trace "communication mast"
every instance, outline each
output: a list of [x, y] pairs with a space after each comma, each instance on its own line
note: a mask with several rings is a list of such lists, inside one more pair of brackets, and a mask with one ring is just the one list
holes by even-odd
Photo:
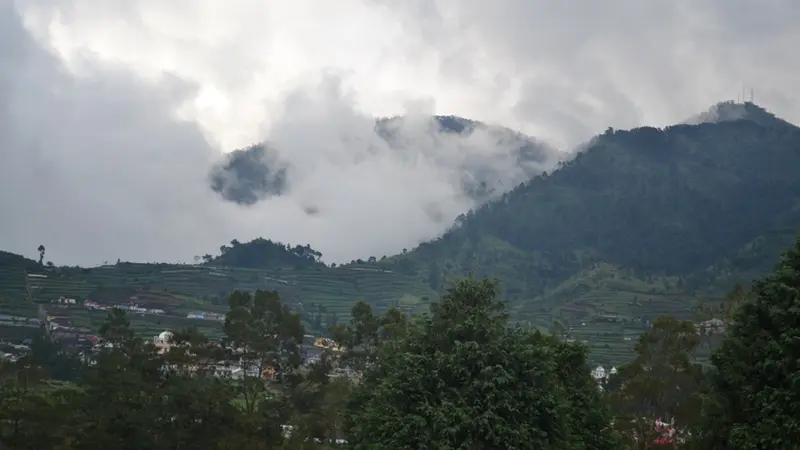
[[749, 88], [749, 96], [745, 85], [742, 85], [741, 90], [737, 94], [737, 103], [744, 103], [748, 102], [753, 103], [754, 101], [754, 88], [752, 87]]

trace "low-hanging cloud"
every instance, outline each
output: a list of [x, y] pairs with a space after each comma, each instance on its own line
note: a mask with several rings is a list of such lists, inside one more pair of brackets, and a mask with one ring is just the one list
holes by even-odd
[[[410, 246], [422, 239], [428, 239], [443, 231], [457, 215], [556, 165], [560, 154], [543, 143], [501, 127], [491, 126], [454, 117], [433, 117], [412, 107], [405, 116], [379, 120], [358, 112], [338, 76], [324, 76], [319, 82], [288, 93], [266, 134], [266, 142], [228, 155], [212, 169], [212, 189], [216, 180], [225, 180], [223, 189], [214, 189], [228, 201], [265, 209], [276, 197], [299, 204], [321, 224], [331, 220], [342, 225], [341, 233], [354, 229], [356, 221], [366, 228], [357, 240], [365, 242], [375, 240], [361, 250], [369, 253], [381, 248], [380, 240], [391, 241], [385, 234], [395, 227], [410, 227], [414, 231], [390, 249], [399, 250], [396, 245]], [[358, 247], [362, 245], [348, 241], [346, 245]]]
[[[436, 181], [445, 183], [444, 197], [430, 197], [427, 193], [418, 202], [429, 204], [425, 208], [437, 222], [452, 219], [453, 212], [446, 205], [455, 204], [459, 208], [474, 206], [493, 197], [546, 170], [552, 169], [563, 155], [541, 142], [503, 127], [489, 125], [454, 116], [433, 116], [428, 112], [420, 113], [413, 103], [405, 116], [376, 119], [356, 113], [355, 106], [344, 103], [347, 97], [337, 77], [327, 77], [318, 85], [298, 90], [290, 95], [283, 111], [267, 133], [269, 141], [230, 153], [211, 169], [211, 188], [226, 200], [243, 205], [251, 205], [278, 196], [301, 192], [321, 180], [326, 183], [333, 174], [345, 173], [357, 166], [366, 171], [375, 169], [369, 165], [380, 159], [395, 172], [417, 172], [436, 177]], [[357, 189], [383, 190], [394, 177], [378, 184]], [[392, 188], [413, 195], [414, 188], [399, 183]], [[359, 174], [354, 181], [368, 178], [369, 174]], [[311, 206], [308, 211], [320, 212], [320, 206]], [[356, 198], [353, 192], [345, 198]], [[330, 188], [321, 186], [321, 193]]]
[[[30, 254], [42, 243], [55, 263], [97, 264], [105, 260], [188, 260], [234, 238], [243, 241], [259, 236], [320, 248], [329, 262], [394, 252], [441, 233], [456, 215], [550, 166], [560, 157], [541, 141], [566, 150], [608, 128], [674, 124], [740, 92], [743, 84], [755, 88], [755, 101], [790, 121], [800, 121], [800, 107], [794, 85], [800, 62], [796, 47], [800, 40], [800, 6], [792, 0], [760, 2], [713, 0], [707, 2], [614, 0], [609, 2], [522, 0], [436, 0], [395, 2], [376, 0], [265, 2], [257, 0], [126, 1], [18, 0], [0, 5], [0, 248]], [[499, 127], [478, 127], [467, 133], [441, 131], [442, 123], [431, 114], [457, 115], [522, 131], [536, 142]], [[263, 142], [265, 151], [248, 154], [264, 166], [251, 173], [227, 170], [225, 152]], [[403, 120], [387, 120], [377, 132], [375, 118], [403, 115]], [[249, 194], [245, 202], [225, 201]]]

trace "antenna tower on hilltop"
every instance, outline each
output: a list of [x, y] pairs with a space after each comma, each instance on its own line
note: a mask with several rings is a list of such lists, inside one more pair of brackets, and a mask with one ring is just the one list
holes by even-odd
[[740, 92], [737, 93], [737, 103], [744, 103], [748, 102], [753, 103], [754, 101], [754, 88], [750, 86], [749, 97], [745, 85], [743, 85]]

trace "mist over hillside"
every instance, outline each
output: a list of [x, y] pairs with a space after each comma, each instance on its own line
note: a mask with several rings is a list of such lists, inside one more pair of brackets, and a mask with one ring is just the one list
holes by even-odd
[[760, 123], [766, 125], [777, 122], [781, 122], [787, 125], [791, 125], [790, 123], [778, 118], [772, 113], [750, 101], [740, 102], [730, 100], [717, 103], [707, 110], [699, 114], [693, 116], [683, 122], [683, 124], [690, 125], [697, 125], [705, 123], [713, 123], [728, 122], [744, 120]]
[[[449, 182], [458, 187], [457, 191], [478, 204], [497, 196], [530, 178], [555, 167], [559, 160], [567, 155], [559, 152], [544, 143], [504, 127], [487, 125], [479, 122], [455, 116], [404, 116], [376, 120], [373, 130], [374, 137], [368, 132], [359, 139], [369, 139], [368, 154], [354, 157], [365, 158], [382, 153], [401, 166], [413, 167], [430, 164], [445, 171]], [[285, 194], [292, 188], [293, 175], [306, 169], [292, 164], [280, 148], [269, 143], [263, 143], [230, 152], [210, 170], [210, 187], [225, 200], [247, 206], [254, 205], [260, 201]], [[361, 142], [354, 142], [354, 146], [361, 146]], [[435, 208], [430, 213], [438, 214]]]
[[734, 280], [745, 281], [767, 269], [800, 230], [800, 189], [796, 174], [800, 161], [800, 129], [753, 104], [720, 103], [696, 118], [697, 125], [682, 124], [663, 128], [643, 127], [625, 131], [611, 129], [589, 142], [585, 150], [547, 176], [538, 176], [491, 202], [459, 218], [456, 226], [441, 238], [424, 244], [403, 257], [422, 268], [459, 274], [475, 271], [484, 275], [504, 277], [515, 298], [533, 298], [553, 288], [566, 279], [599, 263], [609, 263], [630, 271], [637, 276], [670, 276], [680, 278], [684, 289], [706, 288], [717, 282], [725, 286]]

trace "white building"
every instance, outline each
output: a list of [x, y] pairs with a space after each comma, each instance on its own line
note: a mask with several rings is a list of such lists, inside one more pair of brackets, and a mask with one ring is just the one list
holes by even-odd
[[153, 338], [153, 344], [157, 349], [159, 354], [162, 354], [168, 351], [172, 345], [173, 333], [169, 331], [164, 331]]
[[591, 375], [595, 380], [599, 381], [606, 378], [607, 376], [606, 370], [604, 369], [602, 365], [599, 366], [597, 366], [593, 371], [592, 369]]

